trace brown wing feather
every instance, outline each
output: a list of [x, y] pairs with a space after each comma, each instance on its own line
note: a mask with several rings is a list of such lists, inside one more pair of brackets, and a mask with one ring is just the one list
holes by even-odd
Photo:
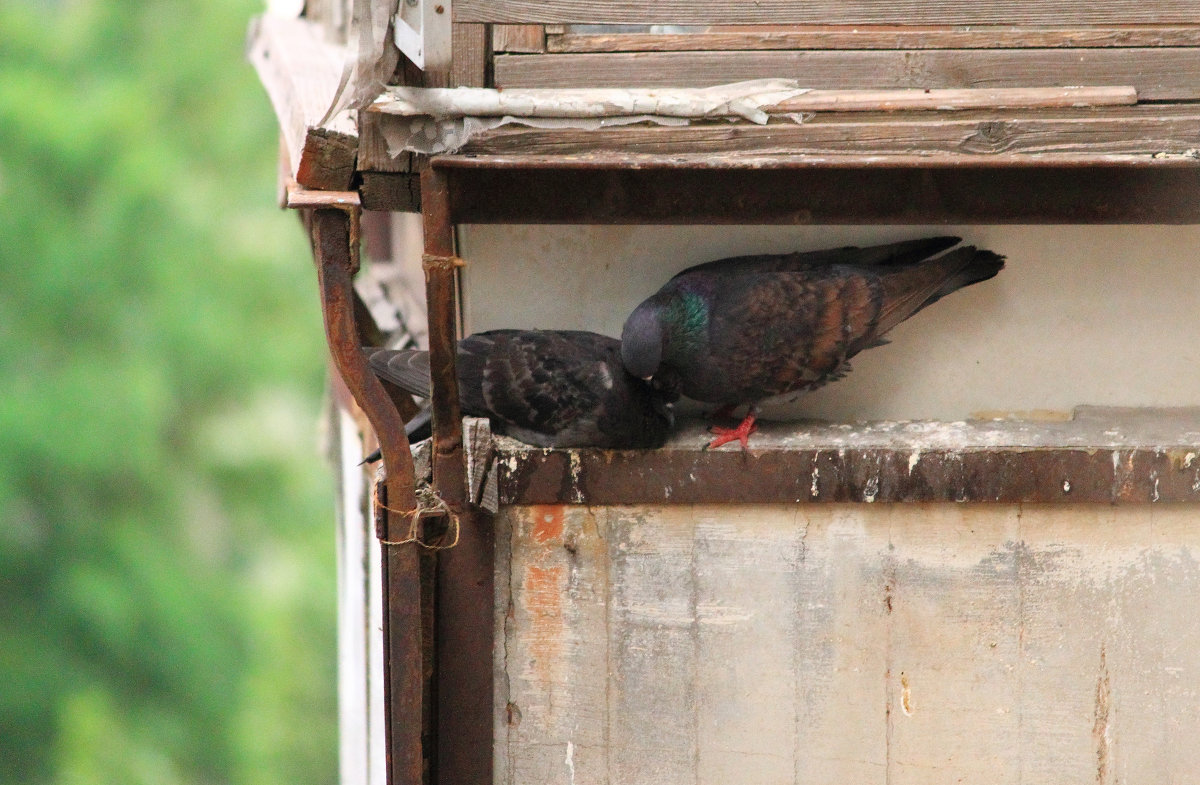
[[692, 378], [690, 387], [719, 386], [726, 393], [721, 398], [759, 398], [819, 385], [842, 370], [849, 357], [874, 342], [881, 294], [875, 276], [851, 272], [844, 268], [827, 268], [816, 274], [809, 272], [746, 276], [729, 282], [719, 297], [709, 329], [711, 340], [708, 349], [720, 375], [713, 386]]

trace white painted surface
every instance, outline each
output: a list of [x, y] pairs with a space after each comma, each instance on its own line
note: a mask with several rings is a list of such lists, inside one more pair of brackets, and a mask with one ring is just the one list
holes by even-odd
[[1200, 509], [1195, 506], [1025, 506], [941, 504], [619, 508], [549, 507], [506, 508], [499, 518], [497, 689], [497, 782], [514, 784], [845, 783], [1190, 783], [1200, 769], [1200, 618]]
[[383, 785], [386, 778], [386, 751], [384, 742], [381, 557], [380, 548], [372, 523], [366, 515], [366, 490], [363, 471], [358, 465], [362, 455], [362, 444], [356, 421], [340, 407], [331, 416], [335, 430], [339, 474], [339, 495], [337, 512], [338, 618], [339, 784], [344, 785]]
[[892, 344], [867, 351], [854, 360], [854, 370], [847, 378], [767, 415], [781, 418], [812, 417], [839, 421], [905, 419], [960, 420], [978, 412], [1048, 410], [1065, 412], [1080, 404], [1123, 406], [1194, 406], [1200, 383], [1200, 344], [1196, 341], [1195, 315], [1200, 312], [1200, 226], [958, 226], [716, 227], [468, 226], [462, 231], [469, 331], [509, 327], [582, 328], [618, 336], [626, 314], [677, 271], [692, 264], [728, 256], [873, 243], [948, 233], [1007, 255], [1008, 267], [995, 279], [954, 294], [892, 331]]

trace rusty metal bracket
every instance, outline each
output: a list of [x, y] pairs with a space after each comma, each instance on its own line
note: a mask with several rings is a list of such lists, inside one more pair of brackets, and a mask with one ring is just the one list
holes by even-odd
[[435, 647], [437, 749], [433, 785], [457, 785], [461, 783], [490, 783], [493, 779], [493, 691], [492, 650], [494, 639], [494, 538], [490, 517], [468, 504], [467, 464], [456, 372], [456, 332], [455, 291], [462, 260], [456, 256], [449, 186], [446, 173], [428, 165], [421, 174], [425, 246], [424, 264], [429, 320], [432, 391], [434, 484], [438, 494], [460, 516], [457, 547], [438, 552]]
[[[378, 378], [369, 369], [355, 316], [353, 278], [358, 269], [358, 205], [345, 198], [311, 191], [303, 201], [317, 268], [323, 317], [328, 345], [337, 372], [375, 430], [383, 456], [385, 479], [376, 490], [375, 512], [380, 539], [390, 540], [392, 531], [407, 532], [413, 524], [412, 515], [397, 515], [390, 510], [416, 510], [417, 504], [413, 461], [404, 429], [404, 421]], [[383, 548], [383, 581], [387, 589], [384, 623], [386, 725], [390, 785], [421, 785], [423, 774], [422, 718], [424, 701], [422, 598], [418, 544], [405, 543]], [[302, 202], [289, 196], [288, 204]]]

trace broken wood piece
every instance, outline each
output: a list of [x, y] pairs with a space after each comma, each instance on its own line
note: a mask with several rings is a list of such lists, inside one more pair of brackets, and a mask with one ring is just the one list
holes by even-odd
[[285, 183], [286, 199], [285, 206], [290, 209], [305, 209], [334, 208], [348, 211], [361, 208], [359, 192], [346, 190], [338, 191], [307, 189], [293, 181]]
[[306, 21], [265, 14], [253, 20], [249, 34], [249, 56], [266, 90], [279, 120], [291, 177], [306, 188], [339, 191], [349, 190], [354, 175], [358, 144], [357, 127], [348, 112], [337, 113], [325, 123], [320, 122], [336, 98], [346, 54], [344, 48], [322, 41], [320, 29]]

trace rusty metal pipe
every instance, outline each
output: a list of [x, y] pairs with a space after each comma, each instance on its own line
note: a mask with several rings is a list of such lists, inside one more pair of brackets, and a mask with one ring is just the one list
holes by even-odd
[[[380, 537], [386, 541], [406, 540], [413, 515], [417, 506], [413, 463], [401, 416], [381, 384], [368, 367], [355, 317], [353, 278], [359, 263], [357, 241], [358, 208], [313, 208], [308, 220], [318, 275], [326, 337], [335, 369], [377, 433], [386, 473], [376, 511]], [[388, 778], [390, 785], [422, 785], [423, 760], [422, 733], [423, 683], [419, 546], [414, 542], [384, 546], [382, 563], [384, 585], [387, 589], [384, 623], [386, 730], [388, 754]]]
[[437, 750], [433, 781], [435, 785], [457, 785], [461, 783], [491, 783], [493, 776], [493, 676], [492, 672], [494, 544], [490, 516], [469, 507], [464, 448], [455, 363], [456, 345], [455, 287], [457, 274], [449, 187], [445, 173], [429, 167], [421, 173], [425, 239], [431, 373], [433, 385], [434, 481], [439, 494], [459, 516], [459, 540], [455, 547], [438, 553], [435, 644]]
[[456, 511], [464, 507], [466, 500], [466, 464], [462, 438], [461, 415], [456, 372], [456, 331], [455, 288], [456, 271], [453, 226], [450, 219], [448, 182], [443, 174], [427, 167], [422, 173], [425, 259], [424, 267], [429, 327], [429, 351], [432, 394], [431, 403], [434, 439], [433, 464], [434, 482], [440, 496]]

